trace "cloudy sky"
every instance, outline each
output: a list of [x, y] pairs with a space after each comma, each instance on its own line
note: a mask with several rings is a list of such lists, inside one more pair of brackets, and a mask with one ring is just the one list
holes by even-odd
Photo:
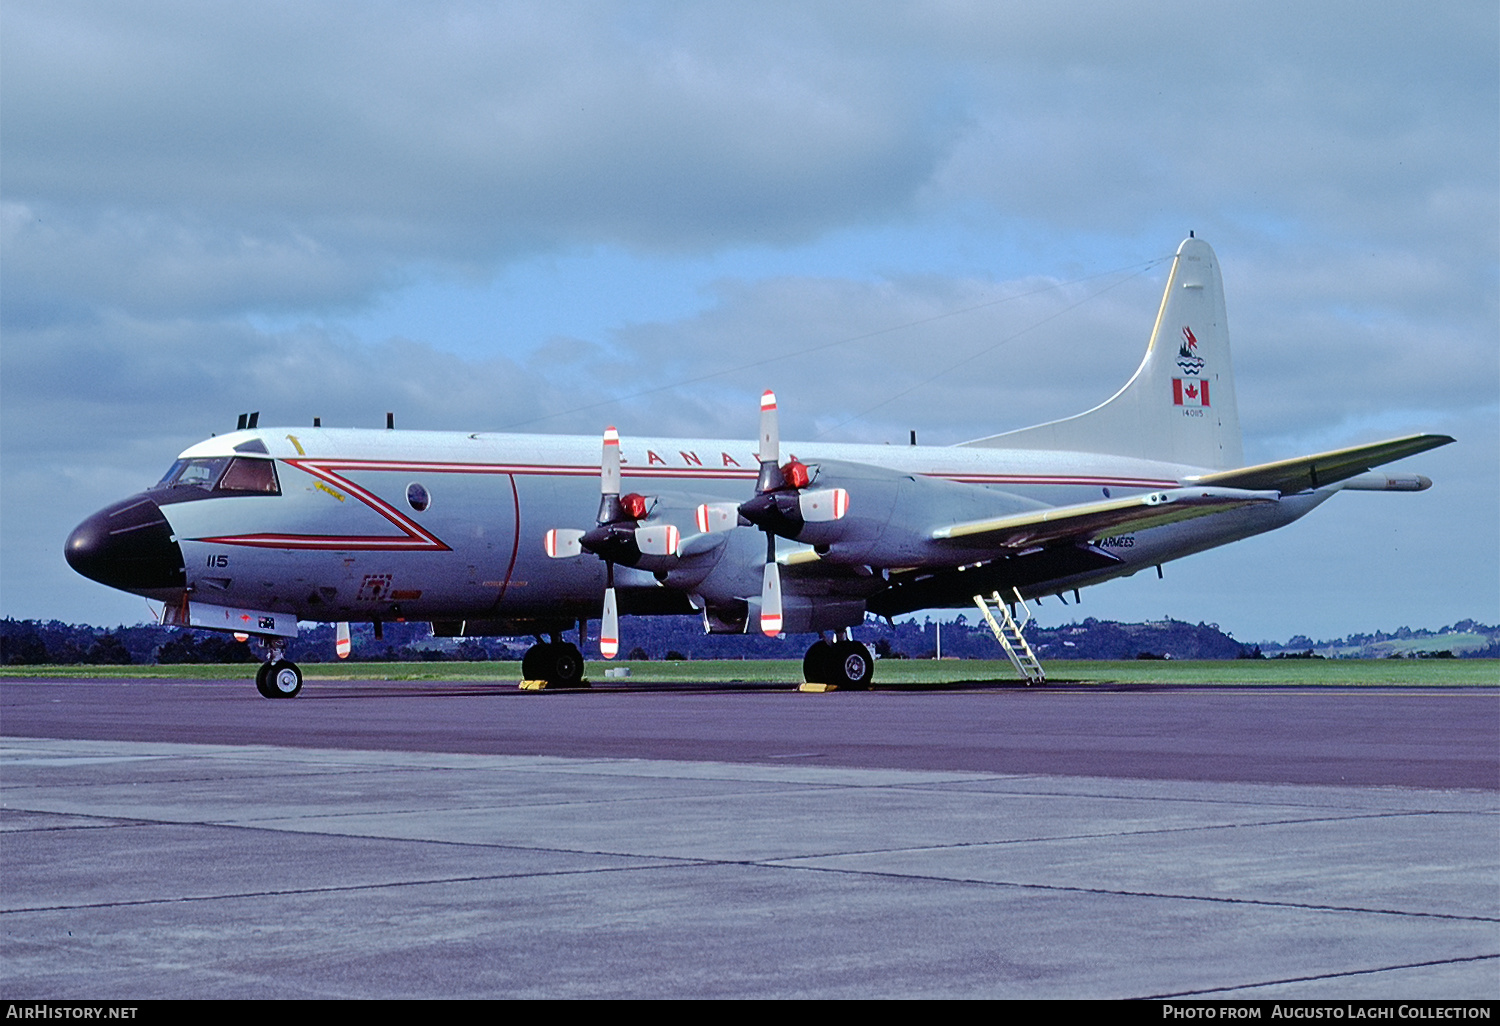
[[1216, 622], [1245, 641], [1500, 618], [1500, 17], [1490, 3], [966, 3], [377, 2], [228, 4], [3, 0], [0, 32], [0, 615], [101, 623], [142, 621], [146, 604], [75, 576], [60, 557], [66, 532], [94, 509], [152, 483], [182, 448], [256, 409], [265, 423], [383, 426], [387, 409], [407, 428], [657, 433], [753, 438], [756, 395], [777, 389], [787, 437], [947, 444], [1076, 412], [1107, 398], [1140, 359], [1171, 253], [1191, 229], [1214, 245], [1224, 270], [1247, 459], [1257, 462], [1427, 430], [1460, 440], [1398, 466], [1436, 481], [1423, 495], [1347, 493], [1288, 529], [1085, 592], [1082, 609], [1041, 606], [1048, 624], [1083, 616]]

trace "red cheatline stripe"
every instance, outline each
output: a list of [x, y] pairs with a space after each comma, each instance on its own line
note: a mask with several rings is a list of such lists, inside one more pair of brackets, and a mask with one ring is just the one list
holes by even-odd
[[[283, 461], [348, 492], [402, 531], [397, 537], [275, 534], [271, 533], [198, 538], [193, 540], [250, 547], [316, 550], [421, 551], [450, 551], [450, 547], [378, 496], [335, 471], [363, 471], [541, 475], [546, 476], [596, 476], [598, 468], [528, 464], [480, 464], [419, 461], [295, 458]], [[1028, 486], [1062, 486], [1167, 488], [1179, 485], [1173, 480], [1091, 476], [938, 473], [925, 476], [972, 484], [1004, 484]], [[755, 470], [684, 468], [649, 466], [625, 470], [630, 477], [645, 478], [716, 480], [752, 479]], [[708, 532], [707, 509], [700, 509], [696, 518], [700, 532]], [[774, 394], [767, 391], [772, 407], [775, 403]]]
[[[477, 464], [426, 462], [291, 459], [286, 461], [295, 465], [312, 464], [323, 470], [355, 470], [487, 474], [510, 474], [556, 476], [598, 476], [598, 466], [523, 464]], [[954, 472], [921, 473], [924, 476], [966, 483], [1140, 487], [1172, 487], [1178, 484], [1176, 480], [1107, 476], [1025, 474], [1019, 473]], [[708, 479], [755, 478], [755, 469], [676, 467], [648, 464], [621, 468], [627, 476]]]

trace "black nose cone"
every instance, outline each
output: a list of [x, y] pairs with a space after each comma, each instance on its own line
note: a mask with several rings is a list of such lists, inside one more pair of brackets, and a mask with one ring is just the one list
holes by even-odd
[[132, 592], [182, 588], [186, 584], [182, 553], [172, 534], [170, 525], [155, 502], [143, 494], [109, 506], [85, 520], [70, 534], [65, 545], [65, 557], [75, 571], [102, 584]]

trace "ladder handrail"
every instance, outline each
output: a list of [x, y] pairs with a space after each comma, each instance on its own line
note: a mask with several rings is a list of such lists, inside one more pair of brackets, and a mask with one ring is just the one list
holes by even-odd
[[[1045, 683], [1045, 674], [1038, 659], [1023, 634], [1024, 627], [1031, 622], [1031, 614], [1017, 588], [1012, 588], [1012, 592], [1025, 618], [1018, 624], [997, 590], [990, 598], [974, 594], [973, 599], [988, 623], [994, 635], [1019, 675], [1027, 680], [1028, 684]], [[997, 620], [990, 607], [992, 601], [1002, 620]]]

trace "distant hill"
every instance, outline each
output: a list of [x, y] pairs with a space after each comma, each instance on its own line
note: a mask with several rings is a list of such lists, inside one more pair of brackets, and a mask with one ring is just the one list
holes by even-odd
[[1436, 631], [1403, 627], [1391, 633], [1356, 634], [1337, 639], [1316, 641], [1300, 634], [1281, 644], [1262, 642], [1259, 647], [1268, 656], [1308, 653], [1329, 658], [1441, 657], [1446, 653], [1458, 658], [1500, 658], [1500, 627], [1481, 624], [1473, 620], [1464, 620]]
[[1115, 660], [1156, 657], [1178, 659], [1233, 659], [1255, 657], [1256, 650], [1239, 642], [1213, 624], [1192, 624], [1171, 620], [1126, 624], [1090, 619], [1078, 623], [1026, 632], [1029, 640], [1041, 658]]
[[[1028, 626], [1026, 636], [1043, 660], [1167, 658], [1174, 659], [1455, 657], [1500, 657], [1500, 628], [1466, 620], [1437, 631], [1406, 629], [1316, 642], [1300, 634], [1283, 643], [1244, 644], [1212, 624], [1168, 620], [1129, 624], [1089, 619], [1057, 627]], [[0, 619], [0, 664], [138, 664], [258, 662], [250, 646], [220, 633], [148, 625], [108, 628], [43, 621]], [[622, 617], [622, 659], [798, 658], [804, 647], [795, 641], [778, 641], [759, 634], [705, 636], [696, 620], [685, 617]], [[386, 623], [378, 641], [370, 624], [353, 625], [355, 661], [518, 660], [531, 643], [530, 637], [453, 639], [432, 637], [427, 623]], [[940, 623], [931, 619], [890, 624], [870, 619], [854, 633], [881, 658], [933, 658], [940, 651], [945, 658], [997, 658], [1001, 651], [988, 629], [956, 618]], [[287, 657], [300, 663], [334, 661], [333, 625], [307, 625], [288, 647]]]

